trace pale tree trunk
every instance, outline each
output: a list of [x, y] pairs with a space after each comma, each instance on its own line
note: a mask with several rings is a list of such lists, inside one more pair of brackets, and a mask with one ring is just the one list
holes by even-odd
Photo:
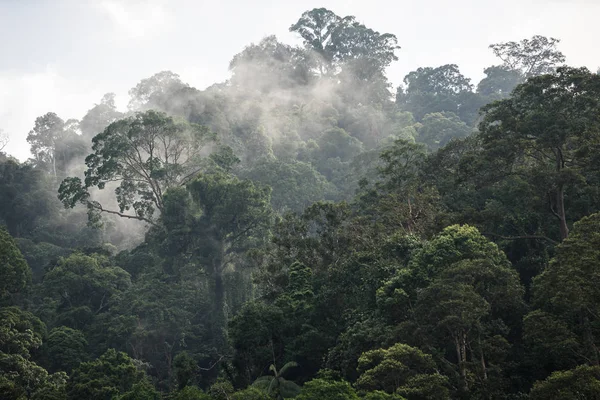
[[468, 392], [469, 389], [467, 379], [466, 363], [467, 361], [466, 338], [466, 334], [462, 331], [455, 334], [455, 344], [456, 348], [459, 371], [461, 380], [461, 388], [464, 392]]
[[560, 223], [560, 229], [561, 239], [563, 240], [567, 238], [569, 233], [569, 230], [566, 219], [566, 215], [564, 203], [564, 189], [562, 183], [557, 190], [556, 202], [557, 204], [557, 212]]

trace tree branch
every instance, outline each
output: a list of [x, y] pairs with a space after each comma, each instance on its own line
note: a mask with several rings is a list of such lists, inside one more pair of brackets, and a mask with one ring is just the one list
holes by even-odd
[[553, 244], [558, 244], [559, 242], [548, 237], [541, 235], [527, 235], [509, 236], [505, 236], [492, 233], [488, 232], [482, 232], [483, 235], [497, 238], [505, 240], [510, 240], [529, 239], [544, 240], [549, 242]]
[[151, 220], [147, 219], [147, 218], [134, 215], [130, 215], [122, 213], [117, 211], [104, 209], [99, 203], [91, 202], [88, 201], [88, 205], [100, 211], [100, 212], [104, 212], [110, 214], [119, 215], [117, 216], [130, 219], [134, 219], [146, 222], [154, 226], [158, 226], [156, 223]]

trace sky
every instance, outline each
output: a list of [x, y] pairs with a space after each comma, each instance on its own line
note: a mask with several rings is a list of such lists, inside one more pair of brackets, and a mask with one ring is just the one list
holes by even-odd
[[0, 129], [9, 135], [10, 141], [5, 151], [21, 160], [26, 160], [30, 155], [26, 137], [37, 117], [51, 111], [65, 120], [72, 118], [79, 119], [108, 92], [117, 93], [117, 104], [124, 109], [128, 101], [127, 92], [141, 80], [163, 70], [170, 70], [180, 75], [183, 81], [200, 90], [229, 78], [228, 62], [247, 45], [274, 33], [284, 43], [301, 44], [299, 38], [287, 30], [305, 11], [317, 7], [326, 7], [341, 16], [353, 15], [368, 27], [383, 33], [395, 33], [401, 48], [397, 54], [399, 58], [387, 71], [389, 80], [397, 87], [406, 74], [416, 68], [454, 63], [475, 83], [483, 77], [483, 68], [498, 63], [488, 47], [491, 43], [522, 40], [537, 34], [562, 39], [559, 48], [566, 56], [568, 65], [585, 66], [595, 71], [600, 65], [597, 39], [600, 35], [600, 0], [371, 0], [367, 1], [339, 0], [302, 1], [230, 0], [0, 0]]

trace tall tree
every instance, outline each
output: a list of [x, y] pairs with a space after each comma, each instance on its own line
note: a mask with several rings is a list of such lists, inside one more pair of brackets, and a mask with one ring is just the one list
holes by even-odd
[[523, 177], [538, 189], [538, 196], [548, 199], [548, 209], [558, 221], [561, 239], [568, 237], [570, 221], [565, 203], [567, 192], [586, 185], [590, 170], [595, 164], [594, 155], [600, 145], [600, 77], [584, 68], [578, 69], [562, 67], [555, 73], [532, 78], [515, 89], [511, 98], [496, 102], [484, 107], [485, 116], [480, 126], [480, 136], [486, 159], [495, 161], [494, 171], [490, 171], [495, 180], [513, 175]]
[[560, 40], [553, 38], [548, 38], [540, 35], [536, 35], [529, 39], [524, 39], [519, 42], [512, 41], [503, 43], [493, 44], [489, 46], [497, 57], [501, 59], [505, 68], [520, 71], [527, 78], [538, 75], [552, 73], [558, 65], [565, 61], [565, 56], [556, 48]]
[[129, 91], [130, 99], [128, 108], [133, 111], [144, 111], [154, 109], [166, 111], [169, 101], [174, 94], [189, 87], [190, 86], [182, 82], [178, 74], [168, 71], [161, 71], [148, 78], [142, 80], [133, 88]]
[[297, 32], [303, 39], [306, 47], [316, 52], [321, 58], [319, 67], [322, 76], [326, 72], [327, 68], [333, 60], [331, 38], [333, 30], [337, 27], [341, 20], [334, 12], [325, 8], [316, 8], [309, 11], [305, 11], [297, 22], [288, 29], [292, 32]]
[[[94, 137], [92, 149], [94, 152], [86, 158], [87, 169], [84, 182], [78, 177], [69, 177], [62, 182], [59, 189], [59, 198], [66, 207], [73, 207], [80, 202], [86, 205], [92, 220], [97, 220], [100, 213], [104, 212], [155, 224], [155, 212], [164, 210], [164, 194], [168, 188], [184, 185], [205, 167], [206, 145], [213, 141], [214, 137], [206, 128], [181, 121], [177, 121], [161, 112], [147, 111], [128, 118], [117, 121], [109, 125], [104, 132]], [[90, 189], [95, 187], [101, 190], [114, 182], [119, 184], [114, 190], [118, 211], [93, 199]]]
[[473, 86], [468, 78], [461, 74], [457, 65], [451, 64], [434, 67], [419, 68], [405, 76], [404, 80], [405, 88], [398, 88], [396, 99], [397, 104], [404, 110], [412, 112], [419, 122], [426, 114], [440, 112], [453, 112], [466, 122], [471, 123], [473, 108], [478, 109], [479, 105], [473, 98]]
[[383, 34], [368, 28], [364, 25], [357, 22], [355, 16], [340, 17], [328, 9], [322, 8], [317, 8], [304, 12], [299, 20], [290, 27], [290, 31], [299, 33], [304, 40], [305, 46], [320, 55], [325, 66], [320, 66], [320, 73], [337, 72], [344, 64], [351, 67], [354, 75], [359, 76], [363, 79], [368, 79], [382, 73], [391, 62], [398, 59], [394, 52], [398, 49], [396, 36], [388, 33]]
[[[600, 276], [597, 267], [600, 256], [600, 213], [595, 213], [575, 223], [572, 234], [559, 245], [556, 250], [556, 256], [545, 271], [534, 279], [534, 302], [540, 310], [545, 312], [549, 321], [556, 321], [546, 326], [555, 328], [552, 337], [569, 337], [577, 340], [571, 347], [576, 350], [574, 355], [579, 362], [587, 362], [594, 365], [600, 365], [600, 352], [597, 348], [600, 344], [600, 333], [597, 328], [599, 320], [600, 311], [598, 300], [600, 296]], [[532, 336], [536, 333], [530, 331], [528, 335]], [[536, 328], [536, 325], [529, 325], [530, 328]], [[562, 326], [567, 329], [558, 329]]]
[[175, 262], [179, 259], [191, 261], [202, 267], [209, 278], [209, 283], [214, 306], [212, 316], [214, 337], [220, 347], [224, 344], [223, 332], [226, 323], [224, 275], [227, 268], [236, 264], [239, 256], [251, 248], [260, 244], [268, 237], [268, 230], [272, 222], [272, 210], [270, 206], [270, 188], [257, 186], [253, 182], [240, 179], [222, 170], [218, 169], [210, 173], [200, 174], [184, 188], [172, 189], [167, 194], [162, 222], [166, 230], [164, 240], [165, 255]]
[[104, 131], [107, 126], [123, 117], [123, 114], [117, 110], [115, 100], [116, 95], [113, 93], [107, 93], [102, 98], [99, 104], [97, 104], [87, 112], [85, 116], [81, 119], [80, 126], [82, 133], [82, 135], [87, 141], [91, 141], [93, 137]]

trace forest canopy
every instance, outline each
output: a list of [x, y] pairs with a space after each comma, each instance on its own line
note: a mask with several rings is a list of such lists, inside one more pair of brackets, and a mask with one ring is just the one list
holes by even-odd
[[539, 36], [489, 45], [498, 62], [484, 69], [485, 77], [474, 83], [454, 64], [423, 66], [407, 74], [397, 88], [388, 81], [387, 66], [402, 57], [402, 39], [321, 7], [303, 12], [289, 27], [302, 44], [288, 45], [271, 35], [233, 55], [229, 66], [231, 78], [200, 91], [186, 83], [173, 71], [162, 71], [143, 79], [129, 92], [128, 110], [117, 110], [114, 94], [108, 93], [78, 120], [65, 119], [50, 111], [34, 120], [27, 138], [32, 158], [22, 163], [2, 151], [8, 138], [0, 135], [0, 398], [17, 400], [134, 399], [214, 400], [287, 399], [600, 399], [600, 74], [567, 64], [558, 39]]

